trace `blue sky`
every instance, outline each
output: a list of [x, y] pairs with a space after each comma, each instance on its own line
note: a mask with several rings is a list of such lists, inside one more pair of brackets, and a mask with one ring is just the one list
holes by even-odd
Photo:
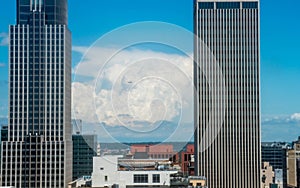
[[[290, 0], [281, 1], [277, 0], [261, 0], [261, 100], [263, 123], [263, 140], [294, 140], [300, 133], [300, 124], [293, 121], [293, 126], [291, 126], [290, 121], [293, 114], [300, 113], [300, 55], [299, 57], [300, 49], [300, 13], [299, 9], [300, 5], [300, 1]], [[149, 1], [133, 0], [88, 0], [84, 1], [74, 0], [69, 0], [69, 27], [72, 32], [73, 42], [73, 46], [90, 46], [93, 42], [106, 33], [121, 26], [135, 22], [144, 21], [159, 21], [166, 22], [178, 25], [192, 31], [193, 29], [193, 0], [153, 0]], [[7, 46], [3, 45], [0, 48], [0, 117], [7, 116], [7, 89], [8, 71]], [[15, 24], [15, 1], [8, 1], [0, 0], [0, 32], [1, 40], [5, 39], [5, 35], [8, 31], [8, 24]], [[73, 67], [80, 61], [82, 54], [73, 51]], [[282, 136], [281, 132], [288, 127], [293, 134]], [[274, 131], [271, 134], [265, 133], [270, 130]]]

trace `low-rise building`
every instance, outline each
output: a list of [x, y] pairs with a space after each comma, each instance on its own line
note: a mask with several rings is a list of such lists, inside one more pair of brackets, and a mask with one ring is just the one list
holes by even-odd
[[177, 173], [177, 171], [172, 169], [170, 162], [167, 160], [163, 160], [141, 159], [143, 160], [135, 159], [123, 159], [122, 156], [104, 156], [100, 157], [98, 156], [93, 158], [92, 187], [98, 188], [99, 187], [112, 187], [117, 186], [121, 188], [140, 186], [147, 186], [166, 187], [170, 186], [171, 179], [171, 175]]
[[179, 165], [184, 176], [191, 176], [195, 175], [194, 170], [194, 144], [187, 144], [184, 148], [175, 155], [173, 156], [172, 161], [174, 163]]
[[270, 185], [273, 183], [274, 173], [273, 169], [269, 162], [263, 162], [262, 167], [261, 174], [262, 172], [262, 178], [261, 187], [264, 188], [270, 188]]
[[206, 178], [198, 176], [189, 176], [188, 178], [189, 186], [192, 187], [202, 188], [206, 188]]
[[68, 184], [68, 188], [80, 188], [91, 187], [91, 176], [82, 176], [82, 177], [73, 181], [69, 183]]
[[173, 145], [171, 144], [156, 144], [152, 145], [146, 144], [135, 144], [130, 146], [130, 153], [132, 154], [134, 158], [138, 159], [141, 158], [146, 159], [144, 158], [159, 159], [168, 159], [174, 156], [176, 153], [173, 148]]
[[[261, 147], [261, 158], [262, 162], [269, 162], [270, 166], [274, 167], [273, 168], [273, 170], [281, 170], [282, 172], [282, 177], [281, 179], [283, 188], [287, 188], [287, 151], [292, 147], [291, 144], [290, 144], [286, 142], [262, 142]], [[272, 181], [275, 183], [277, 182]]]

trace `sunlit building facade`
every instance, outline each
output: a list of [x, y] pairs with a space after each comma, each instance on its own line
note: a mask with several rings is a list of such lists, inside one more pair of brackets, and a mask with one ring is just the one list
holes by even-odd
[[260, 32], [260, 14], [259, 1], [255, 0], [242, 0], [238, 1], [224, 0], [195, 0], [194, 9], [195, 53], [194, 82], [196, 90], [195, 95], [195, 156], [196, 164], [195, 168], [196, 174], [207, 178], [207, 186], [210, 188], [259, 188], [261, 180], [260, 173], [261, 166], [260, 159]]

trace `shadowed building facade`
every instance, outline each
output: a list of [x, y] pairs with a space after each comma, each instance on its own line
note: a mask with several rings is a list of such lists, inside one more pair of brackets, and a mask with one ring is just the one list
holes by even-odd
[[97, 135], [89, 135], [75, 134], [77, 135], [72, 135], [73, 147], [73, 180], [75, 180], [80, 178], [84, 176], [90, 176], [92, 175], [93, 167], [93, 159], [97, 154]]
[[1, 172], [2, 186], [12, 186], [18, 188], [24, 187], [29, 188], [45, 188], [54, 187], [58, 188], [67, 187], [67, 183], [72, 181], [72, 153], [71, 120], [71, 34], [68, 28], [67, 17], [67, 0], [17, 0], [17, 24], [9, 26], [9, 111], [8, 134], [8, 141], [2, 143], [1, 162]]
[[261, 165], [260, 160], [260, 32], [260, 15], [259, 2], [256, 0], [242, 0], [238, 1], [222, 0], [195, 0], [194, 8], [195, 58], [194, 74], [195, 94], [195, 155], [195, 170], [196, 174], [207, 178], [207, 186], [210, 188], [260, 188], [261, 179], [260, 174]]

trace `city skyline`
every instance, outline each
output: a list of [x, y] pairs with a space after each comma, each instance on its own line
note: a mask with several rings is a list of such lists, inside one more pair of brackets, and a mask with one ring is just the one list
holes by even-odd
[[[299, 59], [297, 56], [299, 36], [297, 34], [297, 24], [290, 23], [296, 23], [299, 16], [299, 12], [294, 10], [299, 2], [288, 1], [282, 4], [279, 0], [271, 2], [265, 1], [261, 1], [262, 13], [262, 29], [261, 36], [262, 66], [261, 71], [262, 81], [261, 85], [262, 89], [262, 139], [265, 141], [282, 140], [292, 141], [299, 135], [300, 131], [297, 131], [299, 124], [299, 100], [296, 99], [299, 94], [299, 87], [296, 86], [299, 79]], [[165, 0], [167, 1], [153, 1], [146, 7], [139, 1], [135, 1], [129, 4], [128, 3], [119, 1], [116, 6], [112, 9], [109, 1], [105, 1], [90, 3], [85, 3], [80, 6], [75, 2], [69, 2], [70, 6], [70, 26], [73, 32], [73, 47], [88, 47], [103, 34], [123, 25], [138, 21], [155, 20], [173, 23], [192, 31], [192, 13], [193, 1], [180, 1], [176, 2]], [[15, 1], [6, 4], [1, 7], [0, 16], [4, 18], [0, 24], [1, 42], [0, 53], [1, 93], [0, 110], [1, 108], [0, 116], [4, 117], [7, 116], [7, 91], [8, 65], [7, 48], [5, 40], [8, 30], [8, 25], [14, 23], [15, 17], [14, 11]], [[75, 50], [73, 50], [73, 68], [77, 65], [83, 55]], [[87, 17], [93, 22], [92, 26], [87, 26], [88, 23], [84, 21]], [[82, 16], [77, 12], [87, 10], [91, 9]], [[284, 11], [282, 15], [277, 14], [278, 10]], [[151, 7], [155, 8], [155, 12], [151, 11]], [[139, 14], [139, 17], [135, 17], [134, 14]], [[155, 7], [158, 2], [160, 7]], [[123, 9], [123, 7], [128, 7], [128, 9]], [[88, 28], [86, 31], [82, 28]], [[127, 16], [119, 16], [121, 14]], [[119, 132], [122, 130], [115, 130]], [[181, 14], [176, 13], [181, 12]]]
[[[257, 0], [154, 0], [146, 4], [138, 0], [127, 3], [122, 0], [116, 0], [116, 6], [105, 0], [70, 4], [69, 0], [14, 0], [12, 11], [0, 11], [0, 18], [6, 18], [0, 25], [0, 110], [1, 145], [0, 160], [0, 187], [59, 188], [91, 186], [99, 187], [174, 186], [192, 186], [214, 188], [259, 188], [279, 185], [297, 187], [300, 181], [300, 94], [300, 67], [298, 42], [300, 38], [295, 30], [300, 14], [289, 9], [285, 17], [278, 16], [278, 11], [285, 12], [290, 3], [270, 2]], [[8, 17], [14, 12], [14, 22]], [[5, 23], [8, 29], [1, 31]]]

